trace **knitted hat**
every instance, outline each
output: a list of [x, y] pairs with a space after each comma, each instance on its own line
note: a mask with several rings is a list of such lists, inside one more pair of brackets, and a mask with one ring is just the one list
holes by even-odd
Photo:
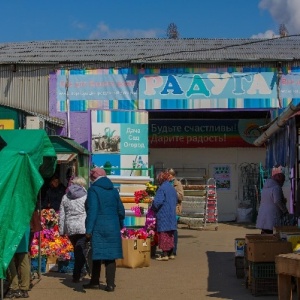
[[166, 181], [170, 181], [173, 177], [169, 172], [160, 172], [157, 176], [157, 180], [160, 185], [164, 182]]
[[90, 172], [90, 177], [91, 181], [95, 181], [97, 178], [101, 177], [106, 176], [106, 174], [105, 170], [97, 167], [93, 169]]

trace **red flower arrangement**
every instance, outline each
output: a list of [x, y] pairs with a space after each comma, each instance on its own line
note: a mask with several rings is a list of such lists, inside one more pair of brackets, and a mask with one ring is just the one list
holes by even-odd
[[146, 183], [146, 189], [144, 190], [135, 191], [134, 194], [135, 202], [136, 204], [141, 203], [142, 203], [147, 199], [151, 198], [156, 195], [155, 194], [157, 189], [157, 186], [152, 184], [153, 183], [150, 182]]
[[135, 191], [134, 194], [135, 202], [136, 204], [141, 203], [142, 203], [146, 200], [145, 199], [149, 198], [149, 196], [147, 192], [145, 191], [147, 190], [138, 190], [140, 191]]

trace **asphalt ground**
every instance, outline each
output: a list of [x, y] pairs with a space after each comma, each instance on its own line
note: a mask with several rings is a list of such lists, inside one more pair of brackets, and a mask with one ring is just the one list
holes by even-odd
[[109, 293], [103, 290], [105, 286], [104, 265], [101, 271], [101, 290], [84, 290], [82, 284], [90, 282], [87, 275], [81, 283], [72, 283], [72, 279], [70, 274], [51, 272], [43, 274], [40, 279], [35, 279], [33, 288], [29, 293], [30, 299], [47, 300], [70, 299], [74, 300], [95, 299], [170, 299], [174, 300], [215, 299], [222, 299], [245, 300], [252, 299], [269, 300], [278, 299], [278, 295], [260, 295], [256, 298], [246, 286], [246, 280], [242, 278], [237, 278], [235, 264], [235, 249], [234, 242], [236, 238], [244, 238], [246, 234], [255, 234], [260, 232], [250, 224], [220, 223], [216, 231], [214, 225], [209, 225], [203, 230], [187, 228], [183, 225], [179, 225], [179, 233], [178, 252], [175, 260], [163, 261], [158, 261], [151, 259], [149, 267], [132, 269], [128, 268], [118, 267], [116, 275], [116, 288], [114, 292]]

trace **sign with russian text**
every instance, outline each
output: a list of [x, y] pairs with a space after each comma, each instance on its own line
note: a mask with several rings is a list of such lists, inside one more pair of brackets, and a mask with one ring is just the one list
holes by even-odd
[[115, 100], [137, 100], [137, 75], [131, 74], [106, 74], [98, 70], [87, 73], [83, 70], [64, 70], [57, 72], [57, 101], [66, 101], [67, 96], [69, 100], [106, 100], [110, 99]]
[[261, 98], [276, 98], [276, 76], [274, 72], [259, 72], [243, 73], [237, 72], [231, 73], [228, 72], [224, 73], [178, 74], [140, 75], [139, 86], [139, 99], [203, 99], [214, 98], [218, 99], [225, 98], [252, 98], [256, 99]]
[[300, 73], [289, 73], [291, 74], [283, 75], [282, 76], [279, 84], [280, 98], [300, 98]]
[[148, 175], [148, 151], [148, 113], [140, 111], [139, 112], [125, 111], [101, 111], [93, 110], [91, 113], [91, 149], [93, 154], [92, 159], [93, 163], [99, 167], [103, 167], [109, 170], [109, 174], [114, 175], [136, 176], [141, 175]]
[[254, 147], [253, 143], [261, 134], [260, 126], [265, 125], [265, 119], [244, 119], [222, 120], [203, 119], [201, 120], [177, 120], [173, 119], [167, 120], [154, 120], [149, 120], [149, 148], [201, 148], [240, 147]]

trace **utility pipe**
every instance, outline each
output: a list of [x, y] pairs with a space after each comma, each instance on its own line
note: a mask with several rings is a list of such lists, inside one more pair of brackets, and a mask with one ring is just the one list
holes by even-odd
[[254, 141], [254, 145], [256, 146], [260, 146], [265, 142], [277, 131], [284, 126], [291, 116], [295, 114], [296, 112], [300, 110], [300, 102], [296, 105], [294, 105], [292, 101], [289, 106], [278, 116], [276, 121], [261, 135]]

